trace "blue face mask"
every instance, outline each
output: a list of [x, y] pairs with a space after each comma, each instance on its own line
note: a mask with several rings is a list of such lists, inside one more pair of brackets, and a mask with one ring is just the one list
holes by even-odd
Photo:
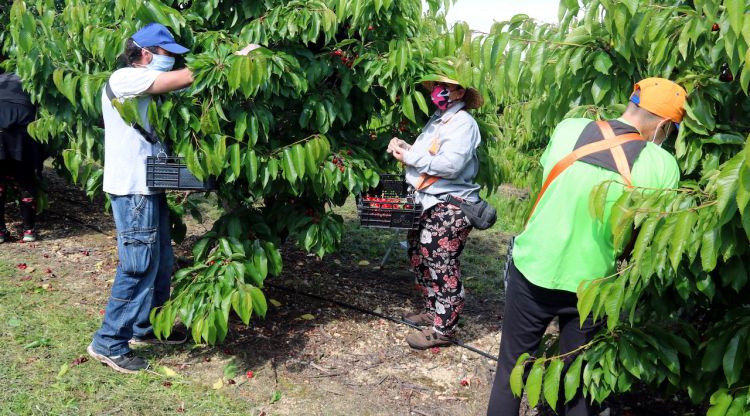
[[164, 72], [170, 71], [173, 67], [175, 63], [175, 58], [170, 56], [161, 55], [152, 53], [152, 59], [150, 63], [146, 67], [157, 71]]

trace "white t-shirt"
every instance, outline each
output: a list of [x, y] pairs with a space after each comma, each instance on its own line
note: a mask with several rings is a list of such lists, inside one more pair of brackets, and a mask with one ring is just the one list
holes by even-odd
[[[102, 94], [102, 110], [105, 129], [105, 145], [103, 187], [104, 192], [116, 195], [147, 194], [161, 193], [163, 191], [151, 191], [146, 185], [146, 157], [157, 155], [161, 148], [160, 144], [151, 144], [135, 129], [124, 121], [117, 110], [111, 103], [104, 88]], [[162, 72], [146, 68], [129, 67], [116, 70], [109, 79], [110, 86], [115, 97], [123, 100], [129, 98], [138, 97], [138, 108], [145, 130], [150, 131], [147, 114], [152, 95], [144, 94]]]

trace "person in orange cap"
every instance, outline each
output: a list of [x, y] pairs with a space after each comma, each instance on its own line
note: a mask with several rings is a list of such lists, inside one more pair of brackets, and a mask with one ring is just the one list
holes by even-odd
[[[509, 386], [510, 374], [518, 358], [524, 353], [535, 354], [548, 325], [555, 317], [559, 318], [559, 354], [575, 350], [591, 340], [601, 325], [589, 316], [581, 326], [575, 291], [581, 282], [612, 275], [616, 268], [616, 253], [609, 218], [613, 204], [628, 186], [651, 188], [677, 188], [679, 180], [679, 169], [675, 158], [660, 146], [676, 130], [684, 115], [686, 91], [674, 82], [659, 78], [648, 78], [637, 83], [624, 114], [619, 119], [597, 122], [582, 118], [564, 120], [557, 126], [541, 159], [544, 170], [544, 182], [524, 231], [516, 237], [506, 272], [506, 299], [501, 344], [496, 374], [489, 401], [488, 415], [518, 415], [520, 398], [514, 396]], [[589, 197], [593, 188], [604, 181], [616, 181], [609, 189], [603, 222], [593, 218], [588, 211]], [[557, 412], [564, 415], [591, 415], [589, 405], [580, 392], [570, 401], [559, 400]], [[577, 357], [570, 355], [565, 358], [567, 366]]]

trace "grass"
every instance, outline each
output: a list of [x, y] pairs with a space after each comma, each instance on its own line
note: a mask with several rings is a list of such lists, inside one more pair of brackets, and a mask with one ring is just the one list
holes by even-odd
[[[21, 274], [10, 264], [0, 261], [0, 344], [2, 348], [0, 359], [0, 415], [89, 415], [108, 414], [131, 415], [177, 413], [203, 415], [207, 414], [238, 415], [252, 414], [252, 405], [246, 402], [234, 401], [206, 386], [191, 383], [179, 378], [170, 379], [156, 373], [143, 373], [132, 376], [120, 375], [92, 360], [75, 366], [73, 361], [82, 356], [88, 357], [84, 351], [100, 322], [99, 317], [90, 317], [72, 303], [70, 298], [63, 292], [46, 290], [31, 281], [20, 281]], [[146, 349], [144, 354], [150, 359], [153, 351]]]
[[[120, 375], [92, 360], [74, 365], [82, 357], [89, 358], [85, 351], [93, 333], [99, 328], [101, 318], [88, 307], [77, 305], [71, 293], [42, 287], [38, 279], [22, 281], [26, 273], [16, 269], [9, 258], [0, 261], [0, 384], [0, 415], [92, 415], [107, 414], [130, 415], [152, 414], [237, 415], [257, 414], [260, 408], [253, 401], [259, 398], [210, 388], [212, 381], [184, 375], [169, 378], [152, 371], [135, 375]], [[498, 210], [498, 222], [491, 230], [473, 231], [461, 259], [466, 287], [477, 295], [498, 297], [502, 292], [502, 270], [509, 230], [516, 233], [522, 226], [524, 214], [515, 198], [497, 194], [487, 198]], [[351, 199], [345, 206], [336, 210], [345, 217], [347, 228], [339, 256], [344, 262], [348, 258], [354, 261], [368, 260], [374, 266], [378, 265], [390, 244], [395, 246], [385, 267], [408, 271], [404, 249], [398, 247], [398, 243], [405, 239], [405, 232], [395, 234], [387, 230], [360, 228], [354, 204]], [[177, 360], [188, 351], [189, 346], [141, 348], [140, 353], [157, 365], [162, 365], [161, 359]], [[198, 200], [201, 210], [207, 210], [212, 201]], [[288, 389], [304, 388], [298, 384]]]

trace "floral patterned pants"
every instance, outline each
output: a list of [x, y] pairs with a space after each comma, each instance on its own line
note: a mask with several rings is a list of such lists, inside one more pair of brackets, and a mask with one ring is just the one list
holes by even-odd
[[421, 216], [419, 229], [408, 234], [409, 246], [408, 253], [411, 265], [415, 271], [417, 285], [425, 297], [425, 310], [434, 314], [433, 328], [441, 334], [450, 336], [454, 334], [459, 315], [464, 308], [464, 291], [461, 279], [460, 262], [459, 258], [472, 227], [459, 207], [444, 203], [440, 203], [426, 211]]

